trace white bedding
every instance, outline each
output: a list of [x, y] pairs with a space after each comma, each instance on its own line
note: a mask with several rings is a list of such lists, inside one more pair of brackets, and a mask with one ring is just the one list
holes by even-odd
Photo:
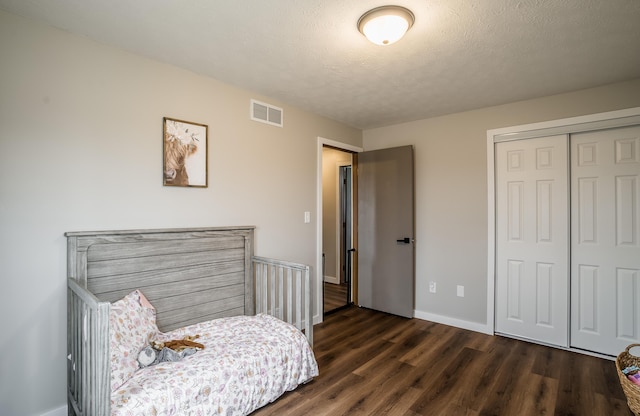
[[318, 375], [318, 367], [311, 348], [303, 334], [293, 326], [269, 315], [260, 314], [256, 316], [239, 316], [200, 323], [159, 335], [158, 340], [181, 339], [187, 335], [201, 335], [196, 341], [205, 345], [205, 349], [176, 362], [166, 362], [138, 370], [133, 377], [111, 394], [111, 416], [212, 415], [245, 415], [273, 401], [285, 392], [290, 390]]

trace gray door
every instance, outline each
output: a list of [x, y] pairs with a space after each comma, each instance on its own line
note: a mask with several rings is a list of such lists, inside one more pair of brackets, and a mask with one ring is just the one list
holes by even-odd
[[413, 317], [414, 305], [414, 185], [413, 152], [412, 146], [401, 147], [358, 153], [357, 175], [358, 187], [358, 302], [360, 306], [406, 317]]

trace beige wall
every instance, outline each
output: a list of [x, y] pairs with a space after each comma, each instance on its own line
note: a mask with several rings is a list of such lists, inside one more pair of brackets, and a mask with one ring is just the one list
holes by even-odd
[[[3, 288], [0, 292], [1, 353], [0, 358], [0, 415], [36, 415], [66, 405], [66, 296], [65, 231], [82, 230], [241, 225], [256, 225], [256, 254], [316, 265], [316, 152], [318, 135], [361, 147], [361, 131], [193, 73], [146, 59], [0, 12], [0, 253]], [[162, 187], [162, 118], [166, 116], [209, 125], [209, 188], [202, 189]], [[249, 102], [252, 97], [284, 108], [284, 129], [249, 120]], [[312, 222], [304, 224], [303, 212], [311, 211]]]
[[[477, 110], [364, 131], [364, 149], [369, 150], [402, 145], [413, 145], [415, 149], [416, 205], [416, 316], [480, 330], [487, 322], [487, 130], [640, 106], [640, 78], [638, 80]], [[465, 286], [465, 298], [456, 297], [456, 285]], [[434, 295], [428, 291], [429, 280], [437, 282], [437, 291]]]

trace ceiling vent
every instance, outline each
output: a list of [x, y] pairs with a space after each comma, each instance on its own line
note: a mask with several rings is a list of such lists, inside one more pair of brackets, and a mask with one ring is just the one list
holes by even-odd
[[272, 105], [257, 101], [258, 100], [251, 99], [250, 114], [250, 118], [255, 121], [261, 122], [276, 126], [283, 127], [283, 112], [282, 108], [276, 107]]

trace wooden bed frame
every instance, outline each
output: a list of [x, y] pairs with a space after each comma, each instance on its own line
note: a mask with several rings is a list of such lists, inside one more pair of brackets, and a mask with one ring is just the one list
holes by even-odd
[[221, 317], [267, 313], [291, 323], [304, 332], [311, 346], [313, 337], [310, 266], [253, 256], [254, 226], [236, 227], [78, 232], [67, 232], [68, 308], [68, 393], [69, 415], [110, 415], [110, 386], [109, 319], [110, 304], [139, 288], [155, 307], [158, 327], [165, 332], [188, 325]]

